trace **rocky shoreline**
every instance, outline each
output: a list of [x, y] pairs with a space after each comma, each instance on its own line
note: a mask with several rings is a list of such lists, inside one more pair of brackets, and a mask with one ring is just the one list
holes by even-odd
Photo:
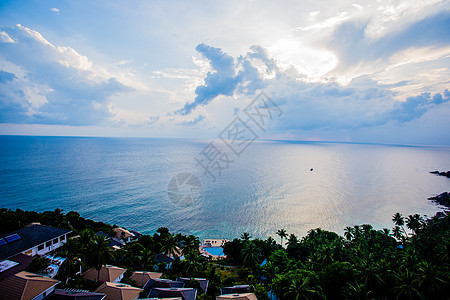
[[433, 171], [429, 173], [434, 174], [435, 174], [439, 176], [444, 176], [448, 178], [450, 178], [450, 171], [445, 172]]
[[445, 192], [436, 196], [428, 198], [428, 200], [430, 200], [437, 204], [445, 206], [446, 208], [450, 208], [450, 193], [446, 192]]

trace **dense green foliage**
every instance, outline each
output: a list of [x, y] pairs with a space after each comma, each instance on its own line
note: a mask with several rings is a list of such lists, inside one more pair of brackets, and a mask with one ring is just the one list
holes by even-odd
[[[199, 254], [199, 239], [193, 235], [171, 234], [167, 228], [160, 228], [154, 235], [145, 235], [114, 252], [104, 237], [95, 235], [95, 231], [102, 231], [112, 235], [113, 226], [85, 219], [75, 212], [63, 214], [61, 210], [41, 213], [0, 209], [0, 220], [2, 231], [7, 232], [20, 228], [31, 222], [40, 222], [47, 225], [71, 229], [77, 237], [70, 239], [59, 250], [59, 255], [67, 258], [58, 277], [64, 286], [93, 290], [100, 284], [82, 279], [79, 272], [92, 267], [98, 269], [105, 264], [111, 264], [128, 269], [123, 283], [135, 284], [129, 277], [133, 270], [162, 271], [165, 278], [190, 277], [208, 278], [210, 282], [207, 294], [198, 295], [198, 299], [214, 299], [220, 292], [220, 287], [238, 284], [250, 284], [258, 299], [267, 299], [267, 292], [271, 291], [282, 299], [445, 299], [450, 293], [449, 279], [450, 275], [450, 216], [447, 211], [425, 220], [417, 214], [404, 218], [400, 213], [393, 216], [393, 229], [376, 230], [367, 224], [345, 228], [343, 236], [319, 228], [310, 230], [305, 237], [299, 238], [282, 229], [276, 232], [283, 246], [270, 237], [265, 240], [253, 239], [247, 232], [223, 246], [228, 260], [210, 261]], [[159, 253], [163, 253], [176, 257], [169, 270], [166, 263], [157, 263], [154, 256]], [[31, 268], [35, 271], [45, 265], [45, 261], [36, 258]], [[188, 285], [196, 288], [199, 283], [192, 281]], [[182, 254], [185, 259], [176, 258]]]
[[82, 218], [78, 212], [71, 211], [66, 214], [64, 214], [62, 209], [56, 209], [53, 211], [46, 211], [42, 213], [39, 213], [31, 211], [24, 211], [20, 209], [13, 210], [2, 208], [0, 208], [0, 234], [5, 234], [24, 227], [33, 222], [38, 222], [45, 225], [71, 230], [75, 233], [78, 233], [84, 229], [89, 228], [96, 232], [98, 231], [102, 231], [109, 234], [113, 234], [112, 226], [102, 222], [98, 222], [88, 219]]
[[[246, 265], [246, 249], [251, 248], [257, 253], [265, 253], [257, 259], [253, 256], [248, 258], [247, 267], [251, 265], [256, 278], [262, 278], [267, 290], [272, 290], [281, 299], [438, 299], [445, 299], [450, 293], [449, 281], [450, 277], [450, 215], [445, 211], [425, 221], [418, 214], [404, 218], [400, 213], [393, 216], [394, 227], [391, 234], [389, 229], [376, 230], [367, 224], [345, 228], [344, 238], [335, 233], [318, 229], [310, 230], [306, 236], [299, 240], [294, 234], [289, 235], [284, 249], [270, 241], [236, 239], [225, 245], [224, 252], [233, 263]], [[281, 238], [286, 237], [283, 231], [277, 231]], [[259, 264], [266, 258], [266, 262], [261, 268]], [[268, 256], [266, 250], [273, 250]]]

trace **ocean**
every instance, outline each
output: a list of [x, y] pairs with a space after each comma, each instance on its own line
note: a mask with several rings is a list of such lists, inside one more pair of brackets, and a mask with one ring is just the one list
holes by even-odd
[[441, 209], [426, 198], [450, 190], [450, 179], [428, 173], [435, 170], [450, 171], [450, 147], [414, 146], [313, 142], [253, 141], [239, 156], [220, 141], [200, 140], [133, 138], [0, 136], [0, 207], [39, 211], [62, 209], [66, 212], [77, 210], [83, 217], [118, 225], [145, 233], [154, 233], [158, 227], [167, 227], [173, 232], [196, 235], [202, 238], [235, 238], [246, 232], [257, 238], [276, 237], [275, 232], [282, 228], [299, 236], [304, 236], [308, 230], [318, 227], [341, 234], [346, 226], [368, 223], [378, 229], [394, 227], [391, 220], [394, 213], [399, 212], [406, 216], [415, 213], [431, 216]]

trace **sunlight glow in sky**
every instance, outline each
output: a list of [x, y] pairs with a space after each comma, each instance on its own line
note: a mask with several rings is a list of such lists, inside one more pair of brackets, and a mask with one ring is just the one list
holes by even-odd
[[120, 136], [214, 138], [230, 123], [234, 115], [263, 91], [284, 110], [283, 117], [272, 123], [262, 138], [273, 139], [318, 140], [410, 144], [450, 145], [450, 83], [450, 7], [447, 1], [286, 1], [185, 1], [37, 1], [1, 1], [0, 6], [0, 134]]

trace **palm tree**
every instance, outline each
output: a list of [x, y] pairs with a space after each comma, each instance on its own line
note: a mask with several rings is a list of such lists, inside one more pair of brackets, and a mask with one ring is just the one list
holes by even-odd
[[288, 248], [290, 245], [291, 247], [296, 245], [298, 242], [298, 238], [294, 235], [296, 234], [290, 234], [289, 237], [287, 244]]
[[419, 214], [415, 214], [407, 217], [406, 222], [407, 227], [412, 230], [412, 231], [414, 234], [419, 230], [422, 225], [423, 219]]
[[363, 283], [355, 282], [353, 283], [347, 283], [347, 286], [342, 289], [342, 293], [346, 300], [347, 299], [359, 299], [357, 300], [364, 299], [372, 299], [371, 295], [372, 291], [370, 291], [367, 287], [366, 283]]
[[81, 246], [76, 239], [68, 239], [58, 250], [60, 256], [66, 259], [64, 261], [61, 265], [61, 269], [62, 273], [66, 275], [66, 286], [69, 282], [75, 276], [77, 272], [84, 264], [79, 257], [81, 253]]
[[283, 238], [286, 238], [287, 237], [287, 233], [285, 229], [281, 229], [276, 232], [276, 233], [279, 237], [280, 235], [281, 241], [281, 246], [283, 246]]
[[322, 290], [319, 285], [314, 284], [314, 278], [305, 274], [299, 274], [292, 279], [287, 291], [284, 295], [285, 299], [295, 300], [306, 299], [304, 300], [317, 299], [326, 299], [325, 295], [323, 294]]
[[245, 241], [248, 241], [251, 237], [251, 236], [248, 232], [244, 232], [241, 236], [241, 239]]
[[419, 288], [419, 281], [406, 267], [403, 271], [397, 272], [399, 273], [394, 272], [393, 277], [395, 281], [394, 291], [397, 293], [397, 299], [411, 299], [424, 298]]
[[393, 236], [398, 240], [403, 240], [404, 238], [403, 233], [402, 235], [401, 228], [399, 226], [395, 226], [393, 230]]
[[177, 251], [177, 242], [175, 238], [172, 234], [168, 233], [169, 234], [164, 235], [162, 241], [162, 250], [164, 253], [166, 255], [174, 257], [179, 254]]
[[250, 271], [252, 275], [252, 273], [253, 267], [260, 262], [261, 254], [260, 249], [257, 248], [254, 243], [250, 241], [250, 242], [246, 243], [242, 250], [242, 256], [244, 264], [245, 265], [250, 267]]
[[270, 289], [271, 291], [273, 290], [272, 286], [272, 282], [273, 280], [280, 271], [280, 268], [270, 261], [267, 261], [262, 268], [262, 272], [265, 277], [266, 277], [267, 281], [270, 285]]
[[80, 251], [83, 256], [83, 262], [86, 263], [86, 258], [88, 254], [90, 245], [93, 237], [94, 236], [94, 232], [90, 229], [83, 229], [80, 233], [79, 235], [78, 242], [80, 246]]
[[190, 253], [197, 254], [199, 253], [199, 248], [200, 242], [198, 237], [191, 235], [187, 236], [186, 235], [183, 239], [183, 245], [184, 243], [182, 250], [183, 255], [186, 255]]
[[436, 297], [437, 293], [441, 288], [441, 287], [446, 285], [448, 282], [442, 278], [441, 272], [439, 270], [436, 266], [429, 263], [425, 261], [423, 261], [418, 264], [418, 270], [417, 277], [421, 290], [427, 292], [427, 296], [431, 298], [434, 296]]
[[89, 247], [88, 253], [90, 262], [98, 272], [97, 282], [99, 281], [100, 273], [101, 268], [109, 262], [113, 258], [113, 254], [112, 249], [109, 245], [108, 241], [103, 237], [105, 236], [95, 235], [90, 242]]
[[347, 226], [344, 230], [344, 234], [345, 238], [349, 241], [352, 240], [353, 236], [353, 228], [348, 226], [348, 228]]
[[155, 260], [154, 259], [154, 254], [148, 249], [145, 248], [140, 251], [140, 261], [143, 272], [142, 281], [142, 286], [144, 286], [144, 280], [145, 274], [148, 268], [149, 268], [155, 264], [156, 264]]
[[399, 213], [397, 211], [396, 215], [395, 213], [392, 220], [396, 226], [400, 226], [405, 234], [405, 236], [407, 236], [406, 229], [405, 231], [404, 226], [405, 222], [403, 216]]

